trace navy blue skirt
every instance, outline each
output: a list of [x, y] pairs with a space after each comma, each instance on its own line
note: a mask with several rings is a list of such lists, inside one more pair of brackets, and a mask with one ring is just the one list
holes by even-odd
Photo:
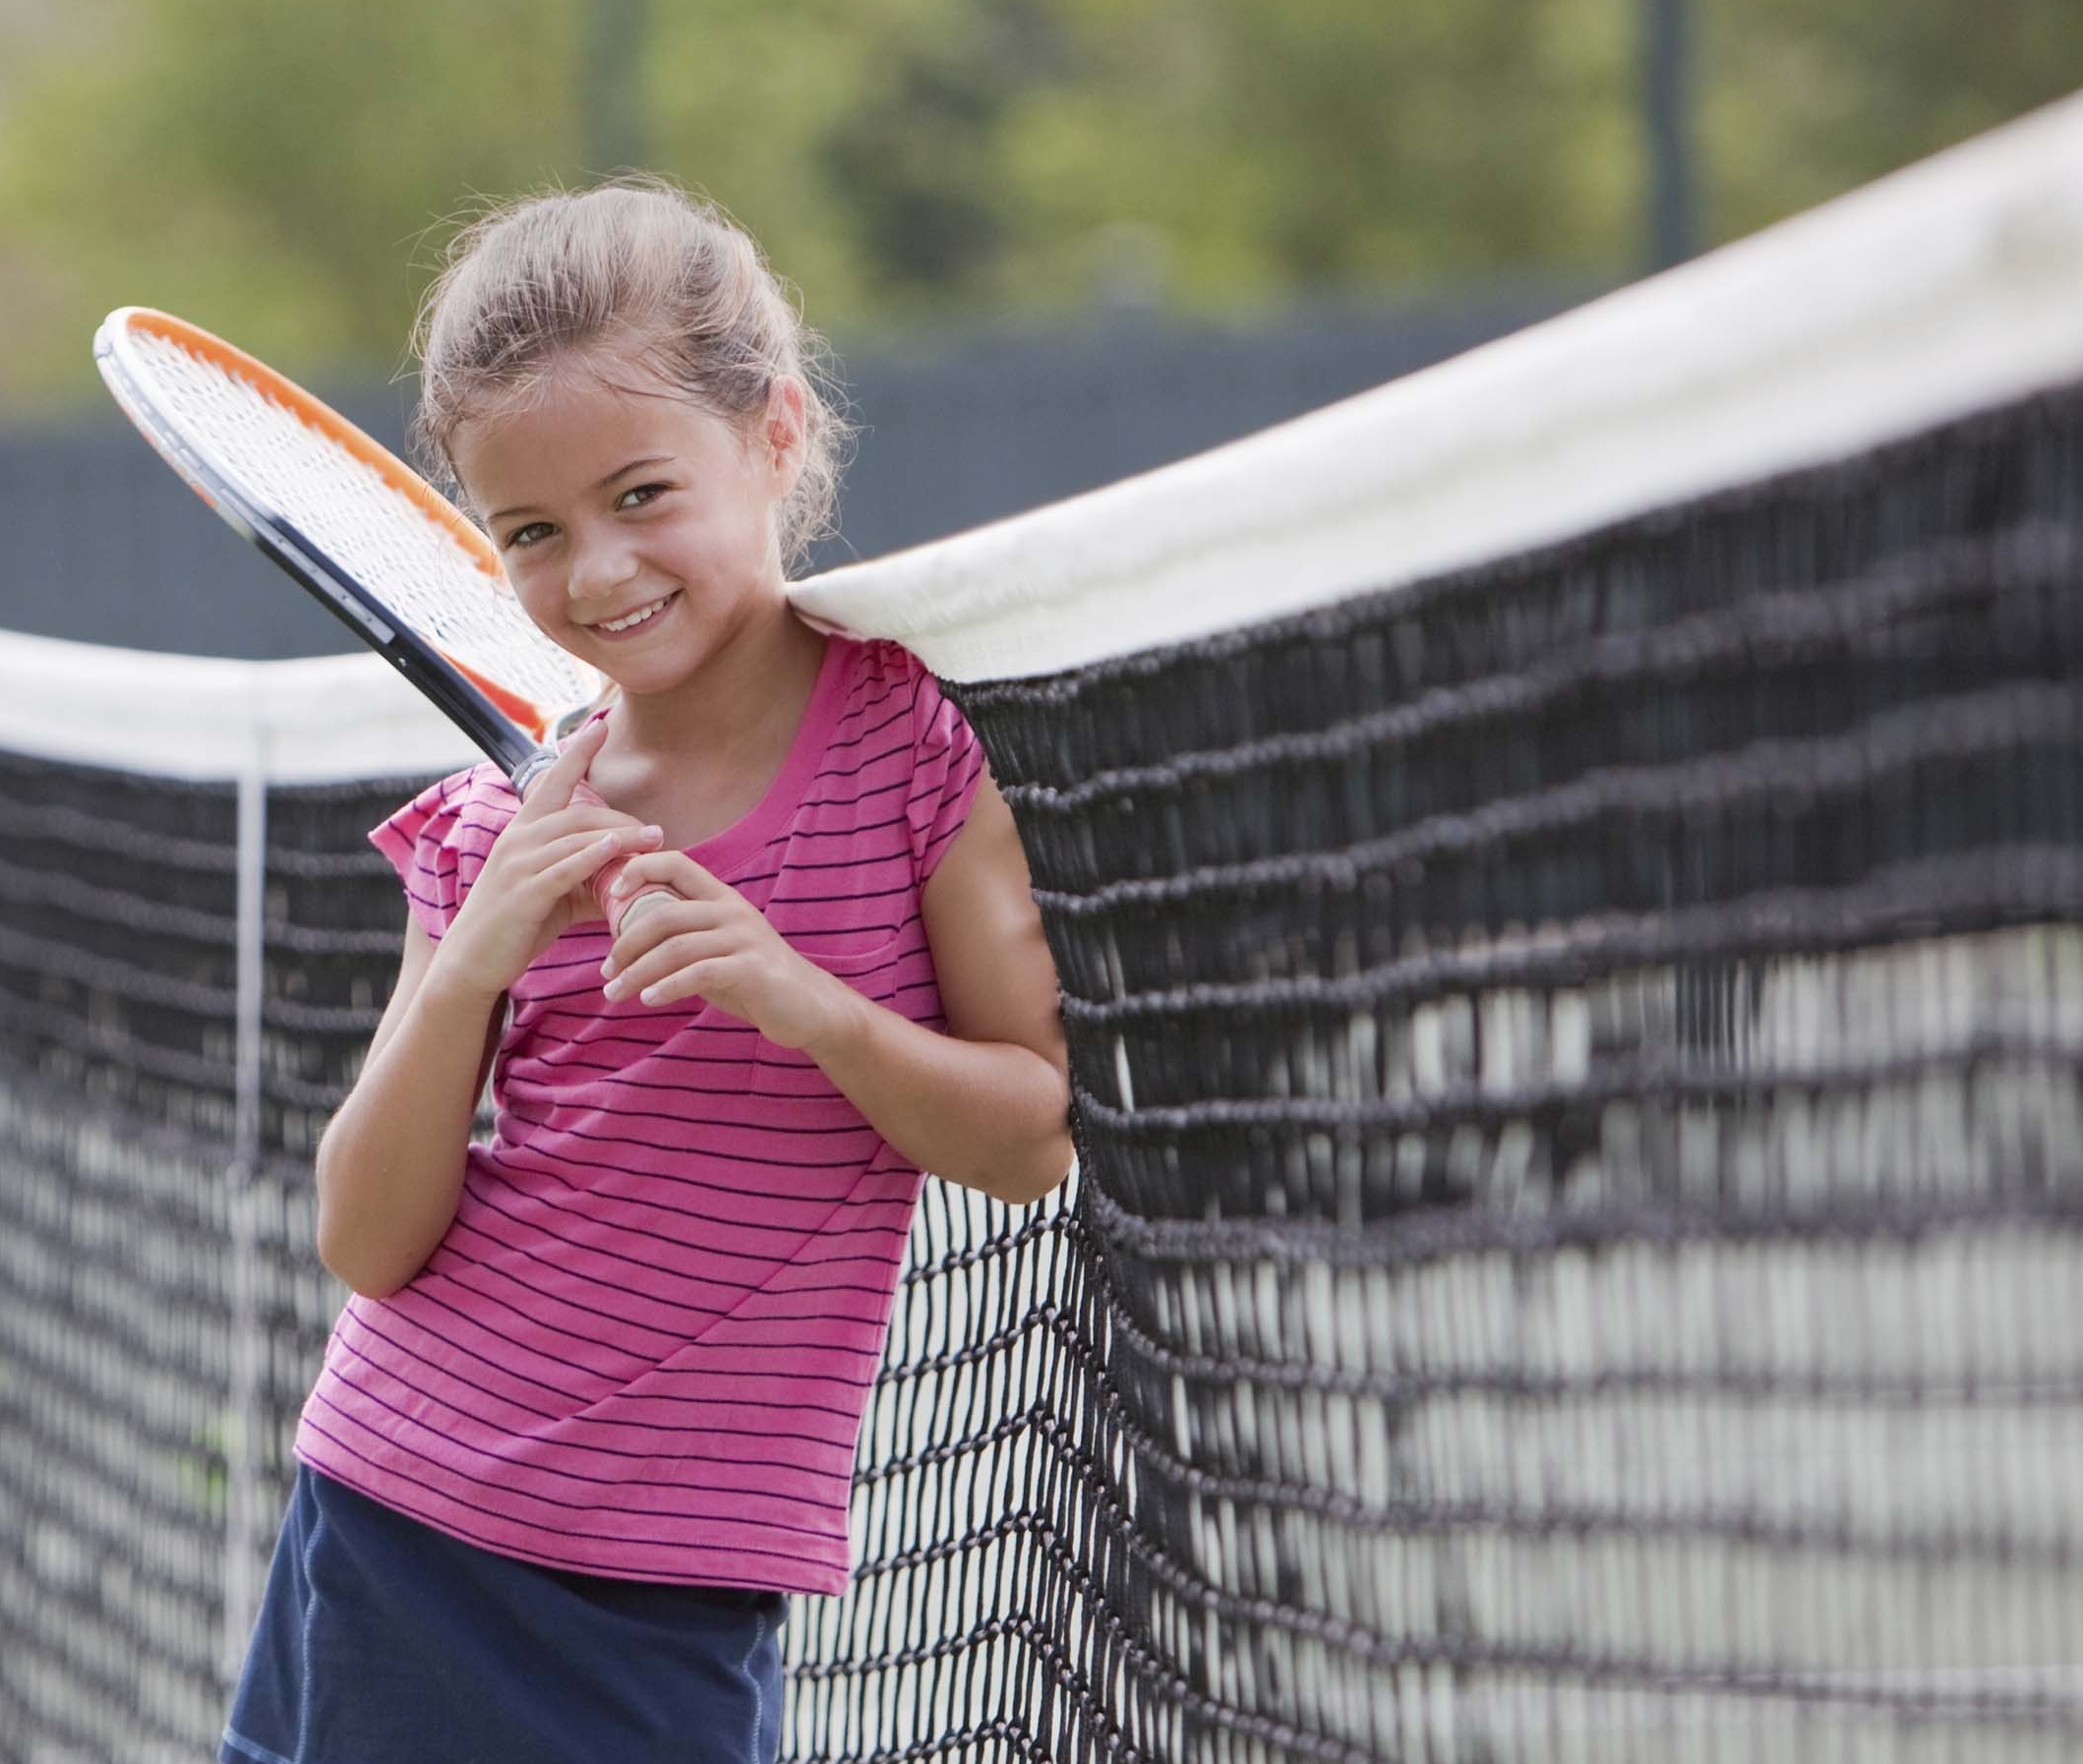
[[254, 1634], [218, 1755], [222, 1764], [594, 1764], [671, 1759], [674, 1764], [771, 1764], [779, 1745], [783, 1595], [625, 1580], [541, 1567], [453, 1540], [300, 1465]]

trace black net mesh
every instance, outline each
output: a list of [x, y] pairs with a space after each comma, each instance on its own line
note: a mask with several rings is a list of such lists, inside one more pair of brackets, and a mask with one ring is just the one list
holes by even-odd
[[239, 1146], [238, 791], [0, 753], [0, 1756], [30, 1761], [198, 1759], [213, 1754], [225, 1685], [288, 1487], [288, 1441], [340, 1293], [315, 1261], [308, 1158], [325, 1116], [350, 1082], [396, 967], [396, 880], [361, 833], [410, 787], [397, 781], [269, 794], [257, 1146]]
[[2074, 1329], [2083, 1288], [2083, 399], [2069, 392], [1483, 570], [1062, 676], [961, 690], [1019, 819], [1065, 988], [1083, 1166], [1057, 1399], [1032, 1425], [1041, 1475], [1030, 1653], [1059, 1676], [1020, 1719], [1047, 1755], [1207, 1759], [2058, 1757], [2083, 1747], [2083, 1358]]
[[[793, 1607], [790, 1758], [1279, 1760], [2058, 1759], [2083, 1747], [2083, 396], [2062, 393], [1511, 562], [1060, 677], [957, 688], [1018, 815], [1067, 997], [1083, 1170], [1073, 1198], [1020, 1214], [930, 1186], [859, 1466], [855, 1593]], [[236, 793], [0, 756], [0, 1751], [33, 1759], [202, 1757], [286, 1484], [285, 1442], [337, 1296], [312, 1260], [307, 1155], [374, 1023], [395, 959], [396, 886], [361, 835], [414, 781], [269, 792], [258, 1147], [237, 1158]]]

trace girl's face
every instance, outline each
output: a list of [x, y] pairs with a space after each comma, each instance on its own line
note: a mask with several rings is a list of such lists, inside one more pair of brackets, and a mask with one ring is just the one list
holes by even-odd
[[782, 381], [764, 418], [744, 430], [704, 410], [648, 371], [631, 369], [617, 386], [576, 366], [559, 375], [539, 402], [464, 426], [452, 441], [456, 472], [489, 531], [522, 608], [546, 634], [634, 695], [666, 691], [685, 681], [746, 626], [773, 616], [784, 605], [776, 514], [801, 465], [800, 402]]

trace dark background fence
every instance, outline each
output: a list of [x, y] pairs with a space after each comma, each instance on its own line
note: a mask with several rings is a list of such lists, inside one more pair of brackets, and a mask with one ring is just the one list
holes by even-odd
[[[1176, 459], [1413, 371], [1560, 310], [1571, 298], [1559, 287], [1520, 284], [1389, 309], [1295, 312], [1258, 324], [1195, 327], [1137, 314], [1055, 334], [970, 334], [849, 352], [845, 380], [863, 433], [845, 490], [841, 538], [820, 548], [818, 569], [917, 544]], [[201, 508], [111, 407], [61, 427], [0, 433], [0, 504], [10, 533], [0, 584], [0, 626], [32, 633], [149, 650], [267, 659], [352, 650], [351, 636]], [[398, 446], [410, 388], [324, 388], [347, 414], [388, 444]]]

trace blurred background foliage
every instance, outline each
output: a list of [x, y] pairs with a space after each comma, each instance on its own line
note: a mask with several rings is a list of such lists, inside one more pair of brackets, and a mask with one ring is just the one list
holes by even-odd
[[[0, 0], [0, 406], [19, 416], [95, 395], [86, 342], [99, 314], [124, 301], [164, 306], [225, 332], [299, 376], [327, 379], [396, 370], [415, 301], [455, 219], [474, 202], [641, 162], [708, 191], [749, 225], [838, 342], [982, 321], [1048, 323], [1123, 306], [1201, 317], [1259, 311], [1301, 299], [1371, 300], [1523, 274], [1613, 284], [1644, 267], [1649, 175], [1642, 88], [1644, 19], [1659, 0]], [[1687, 0], [1696, 241], [1737, 237], [2083, 85], [2083, 4], [2076, 0]]]

